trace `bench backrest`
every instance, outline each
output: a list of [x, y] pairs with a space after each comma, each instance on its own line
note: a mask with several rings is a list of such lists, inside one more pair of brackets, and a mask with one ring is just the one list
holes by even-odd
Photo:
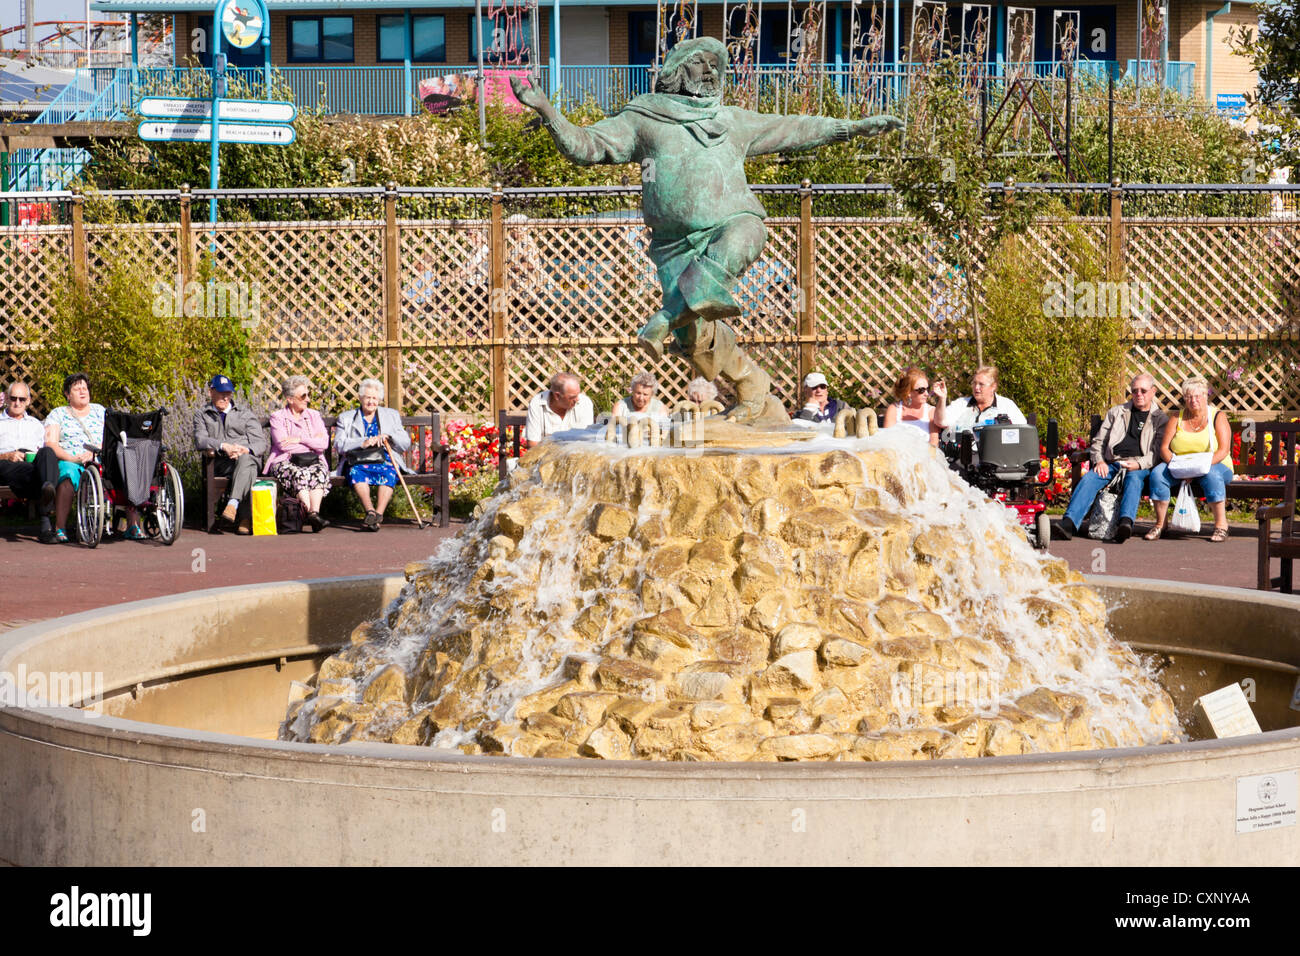
[[526, 413], [501, 410], [498, 416], [498, 470], [500, 480], [507, 476], [507, 459], [520, 457], [523, 432], [526, 422]]
[[1249, 425], [1241, 430], [1242, 440], [1239, 464], [1235, 468], [1236, 474], [1251, 476], [1279, 476], [1292, 483], [1295, 481], [1297, 440], [1300, 435], [1300, 422], [1264, 422], [1253, 424], [1253, 439], [1248, 440], [1251, 433]]
[[[412, 437], [412, 446], [406, 454], [407, 465], [418, 474], [438, 472], [438, 455], [442, 450], [440, 413], [432, 408], [427, 415], [415, 416], [402, 416], [401, 423]], [[334, 431], [339, 417], [322, 415], [322, 421], [331, 438], [324, 453], [330, 470], [335, 468]], [[271, 440], [268, 416], [258, 419], [267, 436], [268, 446]]]

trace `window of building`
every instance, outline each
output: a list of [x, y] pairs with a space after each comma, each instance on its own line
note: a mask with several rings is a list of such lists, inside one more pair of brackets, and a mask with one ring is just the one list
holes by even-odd
[[354, 62], [354, 43], [353, 18], [349, 16], [323, 16], [319, 17], [289, 17], [288, 22], [288, 62]]
[[[484, 40], [484, 61], [503, 60], [515, 62], [527, 62], [531, 59], [532, 29], [530, 18], [508, 20], [504, 17], [481, 17], [480, 26]], [[469, 19], [470, 61], [478, 61], [478, 32], [475, 28], [475, 19], [472, 14]]]
[[[416, 15], [411, 17], [411, 38], [412, 60], [418, 62], [446, 62], [445, 29], [445, 18], [441, 15]], [[384, 15], [378, 17], [378, 44], [377, 61], [382, 62], [404, 62], [405, 28], [405, 17], [401, 15]]]

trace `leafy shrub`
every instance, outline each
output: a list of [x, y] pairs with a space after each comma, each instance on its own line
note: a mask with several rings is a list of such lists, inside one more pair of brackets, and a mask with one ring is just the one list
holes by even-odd
[[[984, 278], [986, 357], [1000, 369], [999, 391], [1014, 399], [1024, 409], [1057, 419], [1062, 431], [1087, 433], [1090, 415], [1108, 408], [1119, 385], [1126, 351], [1122, 340], [1127, 320], [1121, 315], [1057, 315], [1047, 304], [1047, 283], [1061, 278], [1049, 271], [1048, 258], [1024, 236], [1005, 236], [990, 259]], [[1095, 256], [1078, 225], [1068, 224], [1056, 250], [1077, 286], [1104, 279]], [[1108, 312], [1105, 308], [1081, 311]]]

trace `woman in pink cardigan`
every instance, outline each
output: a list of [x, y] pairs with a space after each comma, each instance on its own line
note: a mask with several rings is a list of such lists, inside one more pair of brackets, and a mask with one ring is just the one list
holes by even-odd
[[311, 384], [305, 376], [295, 375], [285, 380], [281, 390], [287, 406], [272, 414], [270, 420], [272, 442], [271, 451], [264, 472], [275, 477], [284, 493], [296, 496], [303, 506], [305, 522], [317, 533], [329, 524], [319, 513], [321, 501], [330, 488], [330, 474], [323, 454], [329, 443], [329, 436], [319, 413], [307, 407]]

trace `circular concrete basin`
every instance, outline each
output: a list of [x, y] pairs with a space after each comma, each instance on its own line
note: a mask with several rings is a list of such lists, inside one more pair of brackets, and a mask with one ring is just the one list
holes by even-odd
[[[1114, 631], [1163, 665], [1163, 681], [1185, 718], [1195, 697], [1234, 682], [1245, 682], [1263, 734], [1139, 749], [932, 762], [704, 764], [500, 758], [381, 744], [321, 746], [274, 740], [291, 680], [309, 678], [322, 659], [399, 592], [401, 577], [374, 576], [218, 589], [128, 604], [25, 627], [0, 636], [0, 862], [23, 865], [220, 864], [1107, 864], [1291, 864], [1300, 854], [1294, 795], [1300, 764], [1300, 712], [1290, 708], [1300, 668], [1300, 597], [1103, 576], [1090, 579], [1111, 606]], [[1262, 813], [1260, 791], [1283, 809]]]

